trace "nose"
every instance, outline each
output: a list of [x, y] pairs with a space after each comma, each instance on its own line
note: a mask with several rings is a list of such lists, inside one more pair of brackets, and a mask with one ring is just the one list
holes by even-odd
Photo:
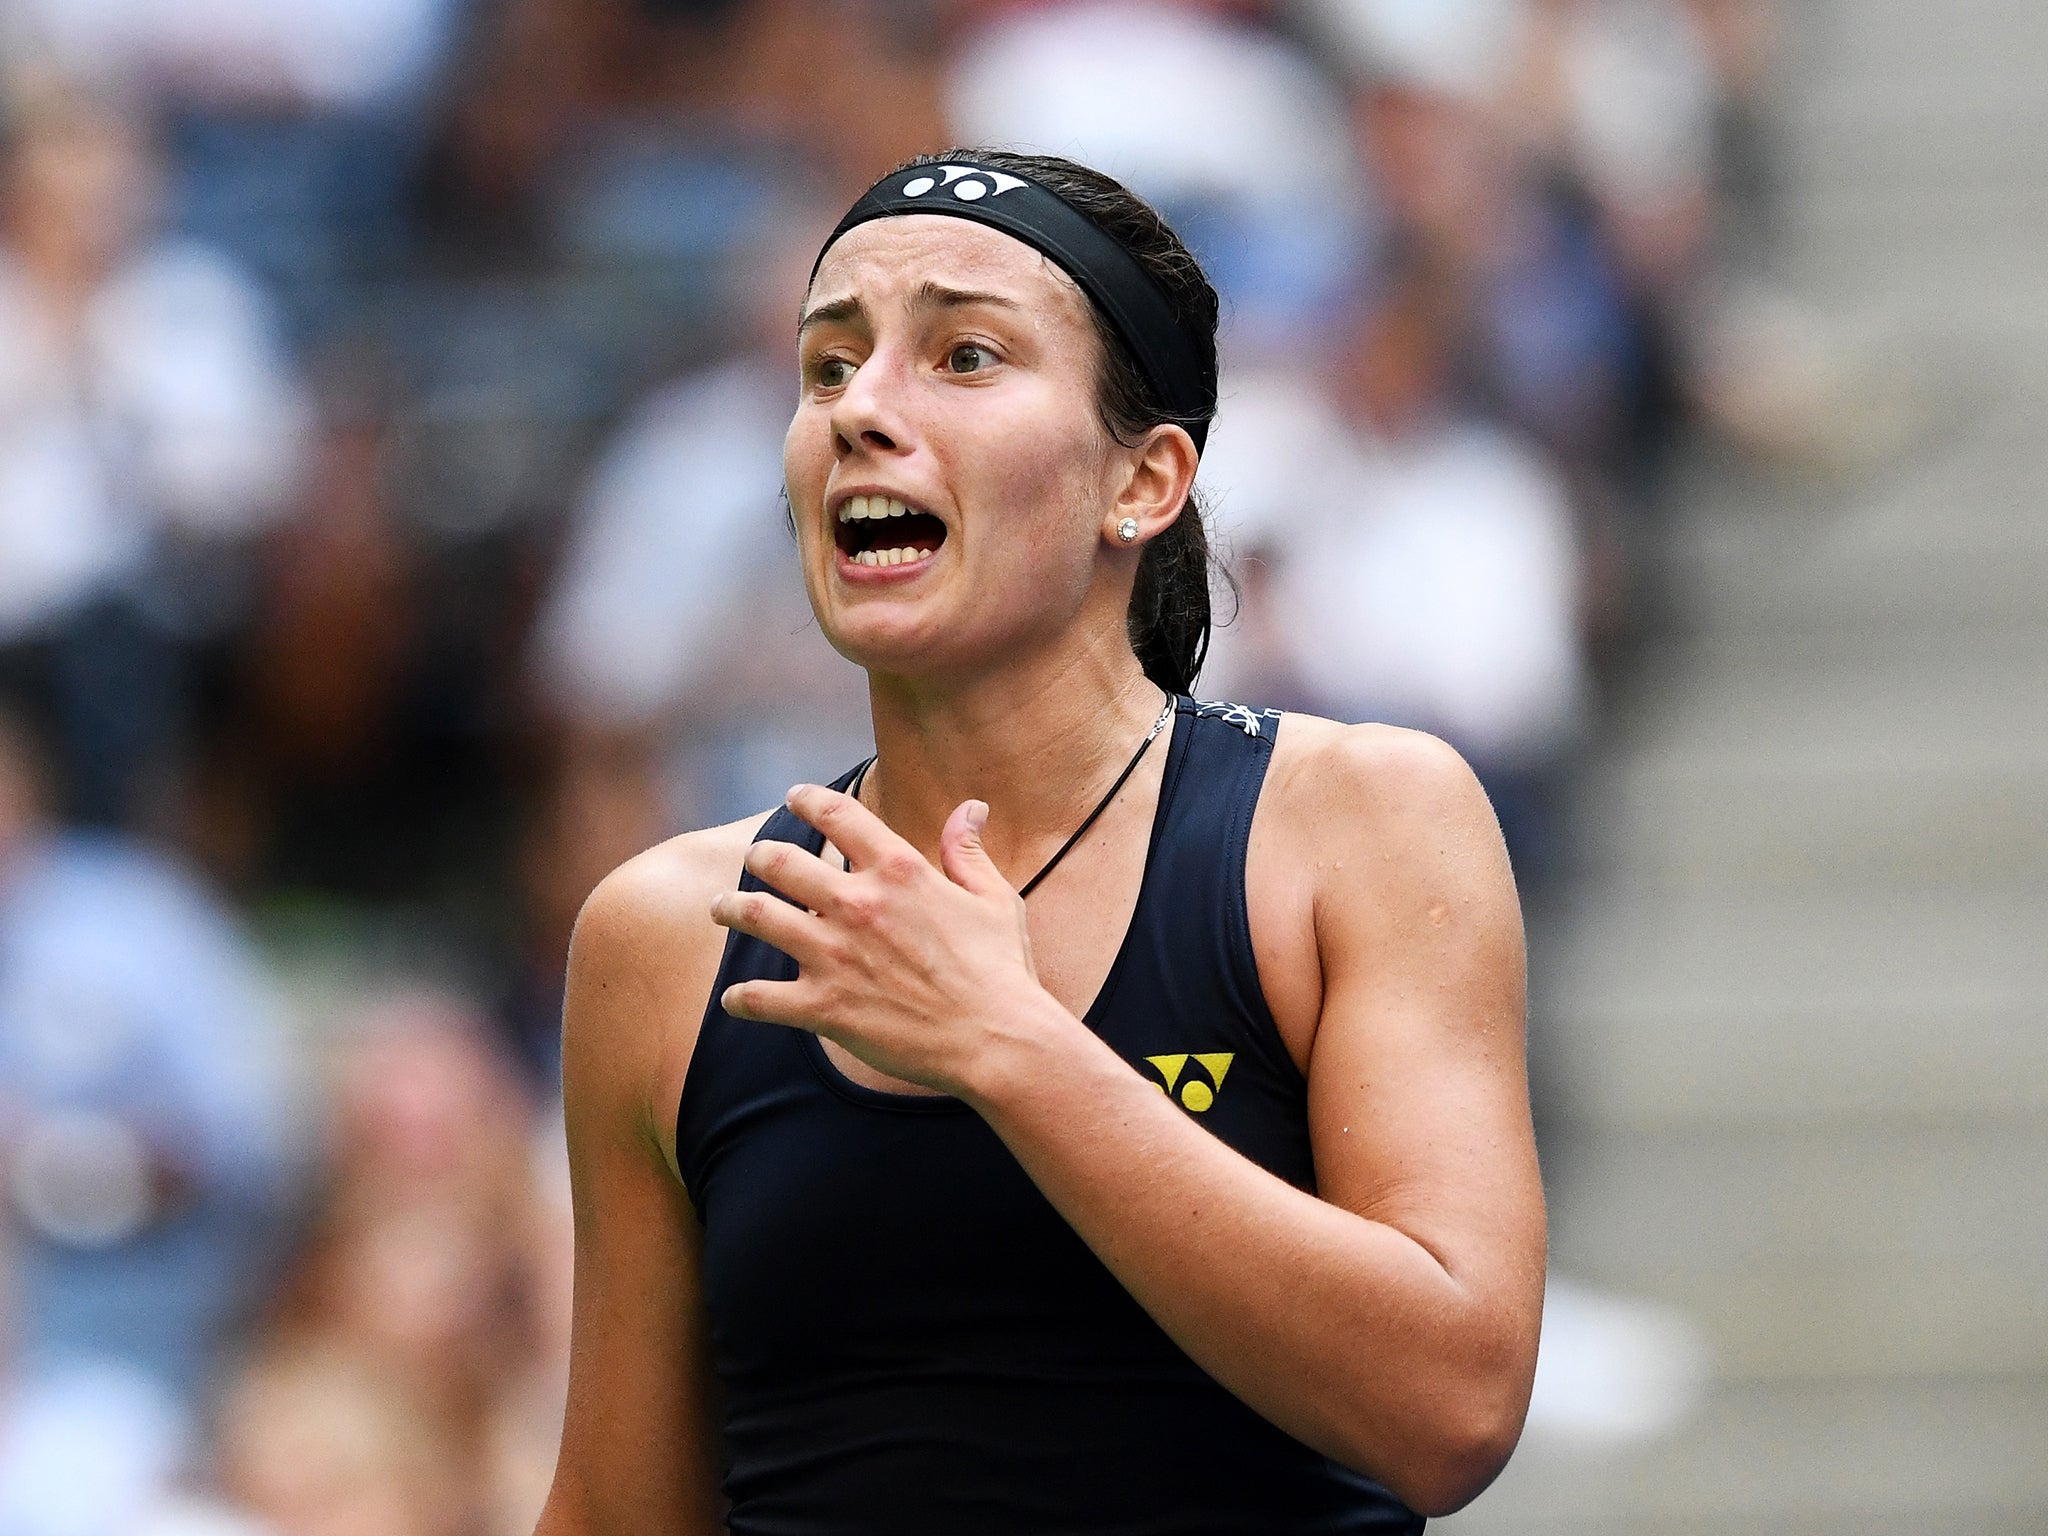
[[885, 433], [877, 429], [868, 428], [859, 431], [850, 438], [844, 430], [835, 431], [835, 446], [841, 459], [854, 453], [856, 441], [861, 447], [888, 452], [896, 447], [895, 441]]
[[831, 414], [835, 455], [842, 461], [858, 452], [889, 453], [897, 451], [906, 439], [904, 424], [893, 402], [892, 363], [879, 348], [855, 372], [835, 404]]

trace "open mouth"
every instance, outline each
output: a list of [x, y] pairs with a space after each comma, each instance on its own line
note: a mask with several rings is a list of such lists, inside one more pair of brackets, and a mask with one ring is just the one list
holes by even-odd
[[946, 540], [946, 526], [936, 517], [885, 495], [851, 496], [839, 509], [835, 531], [837, 546], [854, 563], [871, 566], [891, 566], [913, 563], [927, 558]]

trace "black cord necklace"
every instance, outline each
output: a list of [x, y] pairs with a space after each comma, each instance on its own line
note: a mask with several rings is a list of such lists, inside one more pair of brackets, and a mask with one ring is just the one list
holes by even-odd
[[[1069, 838], [1019, 891], [1020, 899], [1028, 896], [1078, 843], [1104, 812], [1138, 767], [1150, 746], [1171, 721], [1176, 699], [1169, 693], [1158, 716], [1123, 770]], [[847, 793], [857, 800], [866, 778], [875, 761], [872, 757], [862, 766]], [[850, 870], [850, 861], [842, 854], [843, 865]]]

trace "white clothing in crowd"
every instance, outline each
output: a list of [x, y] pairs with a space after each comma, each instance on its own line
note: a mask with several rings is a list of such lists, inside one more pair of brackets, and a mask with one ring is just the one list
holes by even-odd
[[418, 86], [429, 75], [446, 45], [456, 9], [455, 0], [0, 0], [0, 45], [15, 57], [41, 60], [70, 76], [112, 87], [222, 103], [297, 104], [324, 110], [369, 107]]
[[1224, 298], [1223, 346], [1234, 356], [1286, 355], [1314, 332], [1329, 301], [1349, 283], [1371, 242], [1374, 208], [1353, 149], [1345, 107], [1332, 79], [1299, 49], [1277, 35], [1192, 8], [1149, 0], [1082, 0], [1004, 14], [966, 42], [950, 66], [946, 109], [959, 141], [1068, 156], [1111, 174], [1159, 207], [1201, 259]]
[[1358, 194], [1348, 141], [1330, 82], [1308, 60], [1269, 31], [1256, 31], [1195, 10], [1146, 0], [1087, 0], [1011, 12], [968, 41], [953, 66], [948, 85], [948, 115], [966, 141], [1048, 151], [1081, 159], [1156, 199], [1177, 199], [1193, 194], [1237, 196], [1256, 201], [1290, 201]]
[[[1447, 414], [1394, 441], [1347, 422], [1319, 393], [1291, 379], [1232, 379], [1198, 481], [1214, 507], [1220, 539], [1242, 559], [1263, 563], [1252, 590], [1266, 598], [1261, 611], [1219, 631], [1204, 691], [1224, 693], [1277, 664], [1308, 705], [1348, 720], [1378, 719], [1436, 731], [1487, 767], [1537, 767], [1568, 743], [1578, 724], [1588, 688], [1578, 624], [1578, 550], [1565, 485], [1543, 457], [1506, 431], [1474, 418]], [[1277, 655], [1249, 656], [1249, 640], [1263, 634]]]
[[1294, 0], [1293, 8], [1322, 45], [1352, 73], [1370, 78], [1387, 79], [1463, 100], [1494, 100], [1507, 89], [1527, 42], [1527, 0]]
[[1719, 89], [1703, 37], [1687, 8], [1670, 0], [1584, 0], [1575, 8], [1563, 38], [1561, 58], [1573, 152], [1595, 192], [1619, 206], [1653, 206], [1700, 191], [1712, 174]]
[[6, 258], [0, 257], [0, 387], [0, 639], [22, 635], [122, 583], [143, 567], [160, 535], [173, 531], [208, 541], [238, 538], [282, 512], [300, 473], [311, 413], [303, 391], [273, 331], [260, 292], [227, 260], [197, 245], [165, 242], [132, 257], [92, 296], [76, 339], [62, 338]]
[[[1619, 206], [1652, 206], [1697, 191], [1711, 172], [1720, 88], [1698, 23], [1683, 0], [1564, 0], [1548, 32], [1555, 50], [1565, 150], [1596, 193]], [[1532, 0], [1294, 0], [1307, 25], [1351, 71], [1483, 106], [1503, 106], [1536, 49], [1539, 29]]]

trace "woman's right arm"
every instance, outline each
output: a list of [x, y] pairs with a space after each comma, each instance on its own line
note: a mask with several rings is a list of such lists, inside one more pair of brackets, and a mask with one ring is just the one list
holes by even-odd
[[608, 876], [584, 905], [572, 941], [564, 1010], [563, 1083], [574, 1214], [574, 1295], [568, 1399], [556, 1474], [535, 1536], [715, 1536], [723, 1530], [718, 1491], [718, 1425], [700, 1280], [701, 1226], [673, 1165], [672, 1130], [681, 1081], [716, 971], [724, 934], [706, 916], [713, 893], [736, 882], [750, 829], [744, 825], [688, 835], [642, 855]]

